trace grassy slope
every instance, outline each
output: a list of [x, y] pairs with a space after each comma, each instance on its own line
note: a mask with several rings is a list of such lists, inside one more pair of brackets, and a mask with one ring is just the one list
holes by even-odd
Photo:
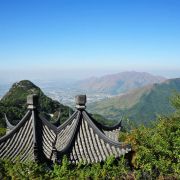
[[163, 83], [159, 84], [154, 84], [153, 86], [149, 86], [133, 91], [132, 92], [125, 95], [106, 100], [93, 104], [89, 105], [89, 109], [94, 113], [98, 113], [105, 116], [106, 118], [117, 119], [119, 119], [124, 113], [129, 119], [133, 120], [138, 123], [146, 123], [155, 118], [156, 116], [157, 115], [162, 114], [166, 114], [170, 113], [174, 110], [173, 109], [170, 102], [170, 98], [174, 91], [180, 91], [180, 79], [170, 79], [172, 80], [168, 80]]
[[141, 97], [145, 94], [148, 94], [150, 91], [152, 87], [152, 85], [150, 85], [142, 88], [131, 91], [128, 93], [123, 95], [110, 98], [94, 103], [88, 105], [88, 109], [92, 112], [98, 112], [106, 117], [111, 118], [119, 118], [121, 115], [123, 111], [124, 113], [126, 109], [129, 109], [139, 102]]
[[180, 91], [180, 79], [173, 79], [171, 80], [167, 80], [166, 82], [159, 84], [154, 85], [154, 86], [150, 93], [147, 95], [142, 96], [139, 102], [134, 106], [127, 111], [127, 114], [129, 114], [129, 118], [137, 121], [138, 120], [145, 123], [149, 122], [149, 120], [154, 119], [155, 119], [156, 116], [161, 115], [167, 115], [173, 112], [174, 109], [173, 108], [171, 104], [170, 99], [175, 91]]

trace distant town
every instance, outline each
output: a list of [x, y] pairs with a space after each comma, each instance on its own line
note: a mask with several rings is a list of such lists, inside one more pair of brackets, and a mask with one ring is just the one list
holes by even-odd
[[86, 94], [87, 96], [87, 103], [91, 103], [99, 101], [105, 99], [109, 97], [112, 97], [112, 95], [101, 93], [89, 93], [91, 92], [86, 93], [81, 91], [82, 90], [74, 89], [70, 89], [72, 88], [66, 89], [59, 89], [55, 90], [54, 88], [54, 90], [44, 89], [42, 87], [42, 89], [46, 95], [50, 97], [54, 100], [56, 100], [63, 104], [67, 105], [73, 108], [74, 106], [75, 108], [75, 104], [74, 97], [78, 94]]
[[[66, 87], [68, 86], [62, 87], [63, 86], [58, 87], [57, 85], [54, 85], [58, 83], [53, 83], [41, 84], [40, 82], [40, 87], [46, 95], [54, 100], [56, 100], [65, 105], [67, 105], [73, 108], [75, 107], [75, 103], [74, 99], [76, 95], [81, 94], [86, 94], [87, 96], [87, 104], [88, 104], [102, 100], [108, 98], [113, 97], [113, 95], [101, 92], [89, 92], [91, 91], [86, 92], [85, 89], [83, 92], [83, 90], [71, 87]], [[7, 93], [12, 84], [13, 83], [8, 83], [0, 85], [0, 99]]]

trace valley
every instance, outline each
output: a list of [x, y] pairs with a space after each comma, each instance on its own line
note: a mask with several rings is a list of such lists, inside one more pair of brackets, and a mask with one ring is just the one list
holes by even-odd
[[[80, 87], [81, 83], [86, 81], [91, 84], [91, 82], [87, 80], [82, 80], [79, 85], [79, 81], [75, 82], [67, 83], [56, 81], [34, 81], [36, 85], [38, 85], [47, 97], [50, 97], [52, 100], [57, 101], [61, 104], [71, 107], [73, 109], [75, 109], [75, 96], [79, 94], [87, 94], [87, 110], [91, 113], [100, 115], [106, 119], [110, 121], [118, 121], [123, 117], [138, 124], [147, 124], [153, 120], [159, 115], [167, 115], [173, 112], [173, 109], [171, 105], [170, 99], [174, 92], [180, 92], [180, 79], [171, 79], [167, 80], [162, 77], [158, 77], [151, 75], [147, 73], [129, 72], [119, 73], [120, 74], [109, 75], [99, 78], [99, 84], [104, 84], [104, 82], [109, 82], [109, 76], [111, 80], [119, 81], [118, 78], [123, 80], [124, 84], [119, 84], [118, 88], [116, 82], [111, 88], [112, 90], [116, 88], [120, 90], [119, 93], [114, 91], [109, 91], [109, 88], [107, 84], [102, 89], [96, 90], [90, 87]], [[5, 93], [9, 90], [10, 84], [7, 83], [6, 85], [0, 85], [0, 97], [3, 97]], [[141, 85], [137, 82], [143, 82]], [[26, 95], [28, 93], [23, 91]], [[94, 84], [93, 87], [97, 87]]]

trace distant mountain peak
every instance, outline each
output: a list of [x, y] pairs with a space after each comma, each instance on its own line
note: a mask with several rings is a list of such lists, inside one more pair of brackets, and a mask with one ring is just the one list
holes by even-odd
[[30, 81], [28, 80], [21, 80], [23, 81], [15, 82], [9, 90], [1, 100], [3, 101], [10, 98], [10, 97], [17, 98], [18, 98], [19, 94], [21, 96], [25, 96], [29, 94], [37, 93], [37, 94], [41, 93], [41, 91], [39, 87], [38, 87]]
[[[45, 112], [48, 117], [51, 113], [52, 114], [56, 116], [59, 112], [60, 109], [62, 111], [63, 117], [62, 121], [63, 121], [69, 117], [68, 112], [69, 114], [69, 107], [65, 106], [58, 102], [53, 100], [45, 95], [40, 88], [28, 80], [23, 80], [13, 84], [12, 86], [2, 99], [0, 100], [0, 104], [4, 106], [4, 107], [8, 107], [5, 110], [5, 112], [1, 112], [0, 110], [0, 121], [2, 117], [2, 114], [6, 112], [9, 118], [10, 117], [13, 119], [20, 119], [22, 114], [24, 114], [25, 113], [27, 104], [26, 103], [27, 96], [31, 94], [37, 94], [39, 97], [39, 107], [38, 107], [43, 113]], [[9, 111], [8, 109], [13, 109], [13, 111]], [[7, 113], [6, 111], [7, 109]]]
[[30, 81], [28, 80], [20, 80], [22, 81], [17, 82], [12, 85], [12, 88], [22, 88], [26, 90], [28, 89], [35, 88], [39, 89], [39, 87], [38, 87]]
[[166, 80], [166, 78], [159, 76], [152, 75], [149, 73], [143, 72], [129, 71], [125, 71], [127, 72], [122, 72], [114, 74], [105, 75], [101, 77], [93, 77], [77, 82], [77, 86], [88, 91], [91, 90], [91, 91], [108, 93], [111, 94], [118, 94], [126, 92], [130, 90], [131, 90], [145, 86], [149, 84], [160, 83]]

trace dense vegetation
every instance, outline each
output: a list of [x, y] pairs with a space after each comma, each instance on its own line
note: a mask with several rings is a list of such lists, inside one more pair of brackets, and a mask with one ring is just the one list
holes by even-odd
[[61, 165], [54, 164], [51, 168], [46, 165], [38, 164], [30, 162], [24, 163], [18, 163], [13, 164], [7, 161], [1, 161], [0, 166], [0, 177], [18, 179], [25, 179], [29, 176], [29, 179], [76, 179], [144, 179], [179, 179], [180, 175], [180, 106], [180, 94], [176, 94], [172, 99], [172, 103], [176, 109], [175, 113], [169, 116], [163, 116], [158, 118], [151, 128], [148, 128], [144, 126], [132, 129], [130, 132], [126, 132], [120, 133], [120, 140], [124, 141], [127, 143], [131, 143], [133, 149], [131, 163], [127, 163], [126, 158], [122, 157], [118, 160], [116, 160], [112, 157], [110, 157], [103, 163], [98, 163], [91, 165], [84, 165], [81, 162], [78, 166], [73, 166], [69, 165], [67, 158], [65, 156]]
[[[101, 124], [108, 126], [114, 126], [112, 125], [117, 124], [117, 120], [109, 120], [105, 118], [103, 118], [105, 117], [98, 114], [91, 114], [91, 115], [93, 119]], [[119, 119], [118, 123], [120, 121]]]
[[176, 78], [178, 79], [173, 79], [167, 80], [164, 82], [160, 84], [155, 84], [151, 86], [150, 85], [130, 92], [127, 94], [118, 97], [110, 98], [109, 99], [94, 103], [90, 105], [89, 106], [89, 110], [93, 113], [97, 113], [97, 112], [102, 115], [106, 118], [113, 119], [120, 119], [123, 113], [125, 117], [126, 117], [132, 121], [136, 122], [136, 124], [144, 124], [148, 125], [152, 120], [155, 120], [158, 115], [166, 115], [170, 114], [174, 112], [174, 108], [171, 106], [170, 99], [171, 96], [174, 91], [180, 92], [180, 78]]
[[[45, 95], [41, 90], [41, 89], [28, 80], [24, 80], [17, 83], [14, 83], [13, 85], [8, 92], [0, 101], [0, 127], [5, 127], [4, 114], [5, 112], [10, 121], [15, 120], [19, 120], [24, 116], [26, 111], [27, 111], [27, 105], [26, 103], [27, 95], [32, 94], [38, 94], [39, 96], [39, 107], [38, 107], [43, 114], [51, 121], [55, 121], [58, 116], [58, 113], [60, 109], [61, 111], [61, 121], [64, 122], [69, 116], [69, 107], [63, 105], [58, 102], [53, 100]], [[51, 118], [49, 114], [53, 114], [55, 118]], [[16, 122], [10, 122], [13, 123], [18, 123]]]
[[0, 168], [0, 177], [6, 178], [19, 179], [27, 179], [25, 178], [34, 179], [87, 179], [110, 179], [113, 177], [127, 177], [127, 174], [129, 170], [126, 166], [126, 162], [123, 156], [119, 161], [116, 161], [114, 157], [110, 157], [104, 162], [106, 163], [98, 163], [91, 165], [85, 165], [81, 163], [75, 166], [70, 165], [66, 157], [64, 157], [61, 165], [55, 164], [51, 167], [49, 167], [45, 164], [39, 164], [30, 162], [24, 163], [18, 163], [20, 162], [15, 163], [15, 164], [8, 161], [1, 161]]

